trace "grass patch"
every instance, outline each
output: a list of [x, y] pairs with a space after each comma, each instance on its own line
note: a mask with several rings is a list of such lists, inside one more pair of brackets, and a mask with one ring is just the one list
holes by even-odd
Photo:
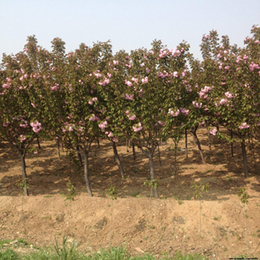
[[[79, 251], [73, 243], [68, 246], [67, 240], [64, 236], [61, 245], [58, 244], [57, 240], [52, 248], [40, 249], [36, 251], [26, 254], [19, 254], [10, 248], [6, 249], [2, 249], [4, 244], [9, 244], [13, 241], [9, 240], [0, 240], [0, 245], [2, 246], [0, 250], [0, 259], [3, 260], [153, 260], [157, 259], [166, 260], [205, 260], [209, 259], [197, 254], [193, 254], [183, 255], [181, 251], [178, 251], [173, 257], [169, 257], [167, 252], [164, 252], [160, 258], [156, 258], [150, 254], [145, 254], [138, 256], [131, 256], [127, 251], [125, 247], [112, 247], [109, 249], [101, 249], [96, 252], [92, 252], [91, 255], [87, 255]], [[28, 243], [22, 239], [18, 244], [28, 245]]]

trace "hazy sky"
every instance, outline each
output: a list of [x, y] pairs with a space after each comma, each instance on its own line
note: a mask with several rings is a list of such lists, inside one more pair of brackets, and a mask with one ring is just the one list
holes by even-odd
[[219, 35], [228, 35], [232, 44], [236, 43], [242, 48], [244, 37], [249, 36], [252, 25], [260, 23], [260, 0], [160, 0], [66, 0], [0, 0], [0, 16], [1, 20], [0, 31], [0, 54], [4, 53], [8, 54], [20, 52], [26, 43], [27, 36], [35, 34], [39, 44], [50, 51], [52, 38], [59, 37], [66, 42], [66, 52], [73, 51], [83, 42], [90, 46], [95, 42], [111, 40], [114, 53], [122, 49], [128, 51], [144, 47], [150, 49], [151, 42], [155, 39], [159, 39], [170, 48], [175, 48], [183, 39], [191, 45], [191, 50], [196, 58], [200, 58], [200, 44], [202, 36], [213, 29], [218, 31]]

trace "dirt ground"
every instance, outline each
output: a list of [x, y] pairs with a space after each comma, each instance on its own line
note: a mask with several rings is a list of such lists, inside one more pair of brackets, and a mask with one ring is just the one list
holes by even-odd
[[[184, 253], [202, 253], [210, 259], [226, 259], [247, 253], [246, 236], [248, 241], [248, 249], [249, 255], [260, 258], [260, 170], [259, 145], [251, 142], [247, 147], [249, 170], [249, 177], [245, 179], [243, 173], [243, 163], [239, 143], [234, 144], [234, 158], [230, 152], [230, 146], [225, 140], [212, 139], [211, 151], [209, 150], [206, 130], [201, 128], [198, 132], [206, 162], [202, 164], [197, 148], [190, 135], [188, 141], [188, 159], [186, 159], [183, 139], [180, 143], [177, 152], [177, 177], [174, 176], [174, 145], [171, 140], [160, 147], [160, 158], [158, 152], [154, 158], [156, 175], [159, 179], [158, 191], [161, 199], [150, 199], [150, 190], [143, 185], [149, 174], [148, 159], [137, 149], [134, 161], [132, 151], [123, 140], [118, 143], [118, 152], [121, 158], [126, 177], [121, 179], [117, 164], [114, 159], [112, 146], [109, 141], [103, 141], [98, 148], [95, 143], [90, 158], [90, 175], [94, 197], [90, 198], [87, 192], [82, 171], [76, 165], [66, 151], [61, 152], [59, 158], [57, 146], [51, 141], [42, 141], [38, 154], [28, 153], [26, 160], [30, 196], [25, 198], [17, 184], [21, 181], [21, 172], [20, 161], [17, 153], [9, 148], [5, 142], [0, 143], [0, 239], [14, 239], [22, 238], [36, 246], [47, 246], [54, 243], [56, 237], [60, 242], [65, 235], [70, 243], [75, 243], [82, 251], [89, 253], [102, 247], [117, 246], [124, 245], [132, 255], [150, 252], [156, 256], [172, 255], [180, 250]], [[209, 185], [209, 191], [203, 194], [200, 212], [200, 200], [193, 197], [195, 190], [191, 186], [194, 181]], [[249, 203], [243, 208], [237, 193], [242, 186], [249, 193]], [[75, 188], [76, 196], [74, 201], [65, 200], [67, 192], [67, 184], [69, 179]], [[106, 197], [105, 191], [114, 184], [118, 190], [118, 199], [113, 201]]]

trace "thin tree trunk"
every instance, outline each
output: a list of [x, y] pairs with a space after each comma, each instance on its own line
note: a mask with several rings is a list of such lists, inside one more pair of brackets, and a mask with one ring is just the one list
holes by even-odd
[[79, 161], [81, 168], [83, 164], [82, 162], [82, 158], [81, 155], [79, 151], [79, 147], [80, 148], [78, 144], [76, 148]]
[[57, 145], [58, 143], [58, 155], [60, 159], [60, 143], [58, 141]]
[[115, 142], [112, 142], [113, 144], [114, 155], [119, 167], [120, 173], [122, 178], [124, 178], [124, 173], [123, 168], [121, 163], [120, 158], [117, 151], [116, 144]]
[[[233, 144], [233, 142], [231, 142], [231, 156], [234, 157]], [[231, 139], [233, 139], [233, 133], [231, 129]]]
[[207, 132], [208, 138], [208, 143], [209, 149], [211, 152], [211, 142], [210, 133], [208, 128], [208, 124], [206, 121]]
[[185, 147], [186, 159], [188, 159], [188, 151], [187, 138], [187, 129], [185, 129]]
[[92, 192], [89, 179], [88, 163], [88, 153], [85, 149], [85, 147], [83, 152], [84, 160], [84, 173], [86, 184], [87, 190], [90, 197], [92, 197]]
[[175, 141], [175, 156], [174, 169], [174, 173], [176, 179], [177, 177], [177, 148], [178, 144], [176, 140]]
[[160, 166], [162, 166], [160, 154], [159, 144], [158, 146], [158, 154]]
[[133, 157], [135, 161], [136, 159], [135, 146], [132, 142], [132, 147]]
[[241, 143], [242, 153], [243, 157], [244, 167], [245, 178], [249, 177], [248, 176], [248, 172], [247, 159], [247, 157], [245, 144], [245, 140], [243, 139]]
[[38, 148], [41, 149], [39, 138], [37, 136], [37, 140]]
[[[152, 181], [155, 180], [155, 173], [154, 169], [153, 156], [153, 152], [149, 151], [148, 152], [149, 161], [150, 171], [150, 176]], [[159, 198], [157, 189], [155, 186], [153, 189], [155, 198]]]
[[197, 129], [197, 127], [196, 127], [191, 130], [191, 131], [193, 135], [194, 140], [198, 147], [202, 161], [202, 163], [206, 163], [205, 162], [203, 154], [201, 147], [200, 142], [198, 138], [196, 133]]
[[27, 177], [25, 165], [25, 154], [21, 152], [20, 151], [20, 155], [22, 170], [23, 181], [24, 195], [27, 196], [29, 195], [27, 187], [28, 185], [27, 181]]

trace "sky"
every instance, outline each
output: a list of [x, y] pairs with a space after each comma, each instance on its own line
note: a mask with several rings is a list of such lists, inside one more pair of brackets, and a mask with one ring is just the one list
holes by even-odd
[[202, 36], [212, 30], [217, 30], [220, 36], [228, 35], [231, 43], [243, 47], [244, 38], [250, 35], [251, 27], [255, 24], [260, 25], [260, 0], [133, 0], [28, 0], [0, 0], [0, 49], [1, 59], [3, 53], [12, 54], [22, 51], [28, 36], [35, 35], [40, 45], [51, 52], [51, 42], [56, 36], [66, 42], [66, 52], [74, 51], [82, 42], [90, 46], [99, 41], [104, 42], [110, 40], [113, 47], [113, 54], [122, 49], [128, 52], [144, 47], [150, 50], [153, 39], [161, 40], [164, 45], [171, 49], [175, 47], [184, 40], [191, 45], [190, 50], [196, 58], [201, 59], [200, 46]]

